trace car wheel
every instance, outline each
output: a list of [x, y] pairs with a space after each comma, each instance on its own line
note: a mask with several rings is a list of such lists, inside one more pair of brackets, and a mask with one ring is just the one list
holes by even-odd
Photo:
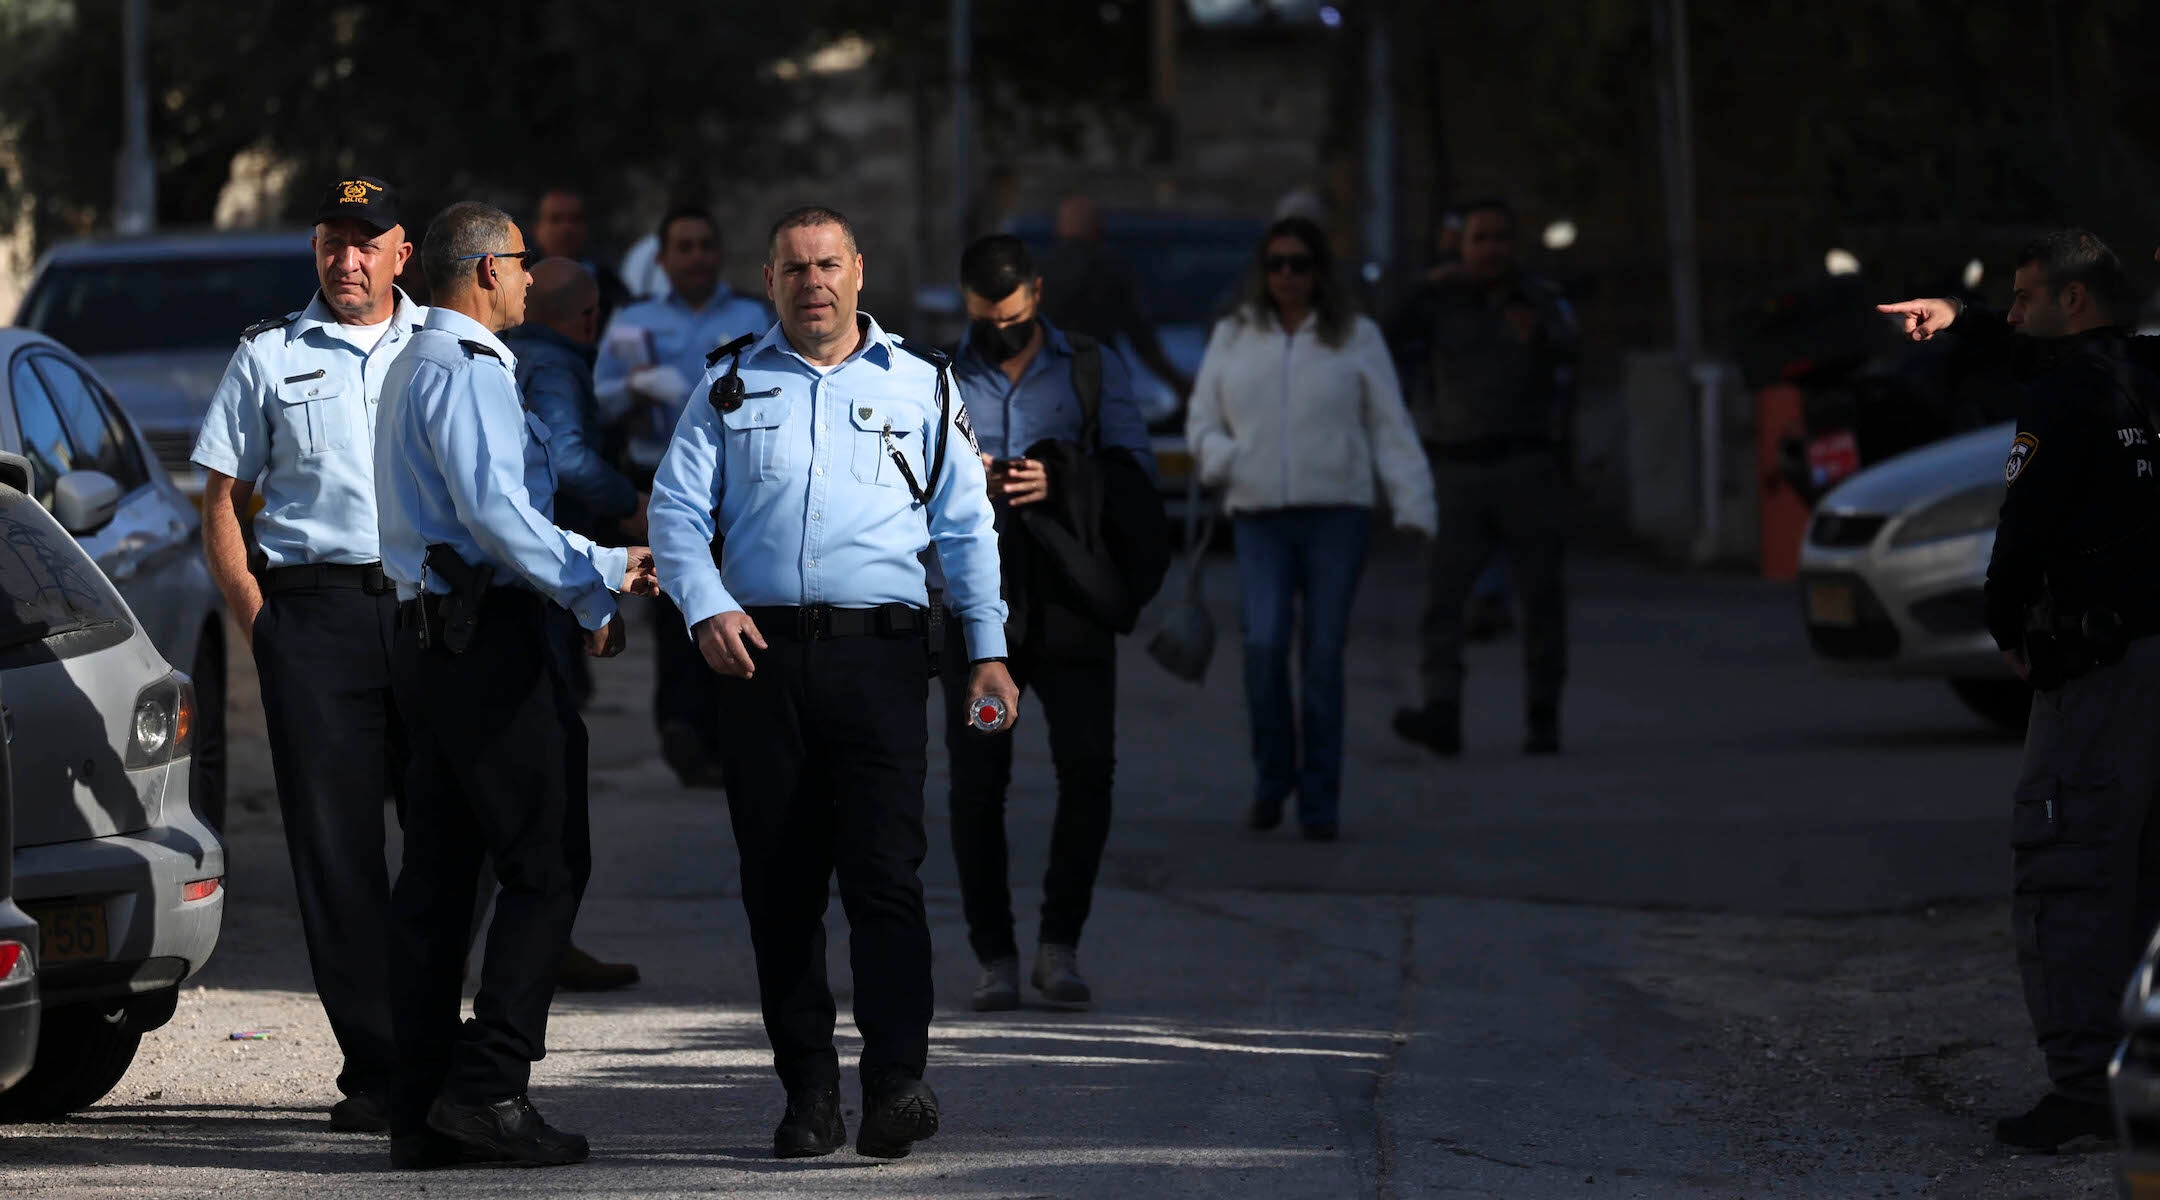
[[143, 1035], [122, 1006], [108, 1011], [91, 1006], [69, 1005], [43, 1011], [36, 1057], [31, 1071], [16, 1086], [0, 1094], [0, 1122], [49, 1122], [93, 1105], [116, 1087], [129, 1069]]
[[213, 829], [223, 833], [226, 813], [227, 767], [227, 741], [226, 668], [222, 636], [207, 630], [200, 644], [191, 674], [196, 694], [196, 720], [191, 761], [190, 791], [199, 812]]
[[1991, 678], [1950, 679], [1951, 689], [1971, 710], [2005, 732], [2022, 736], [2026, 729], [2031, 709], [2032, 691], [2022, 680]]

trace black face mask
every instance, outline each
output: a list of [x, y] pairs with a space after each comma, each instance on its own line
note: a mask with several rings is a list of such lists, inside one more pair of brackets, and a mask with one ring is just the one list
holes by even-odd
[[993, 364], [1002, 364], [1025, 350], [1035, 333], [1037, 321], [1032, 319], [1001, 327], [988, 320], [975, 320], [970, 327], [970, 344]]

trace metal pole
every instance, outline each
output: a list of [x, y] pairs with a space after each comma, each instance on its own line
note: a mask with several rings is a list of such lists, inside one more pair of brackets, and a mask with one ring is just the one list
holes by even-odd
[[1388, 9], [1376, 5], [1368, 14], [1366, 79], [1367, 105], [1365, 160], [1367, 197], [1364, 236], [1365, 264], [1364, 283], [1375, 284], [1381, 272], [1393, 263], [1396, 222], [1395, 119], [1392, 88]]
[[148, 127], [149, 102], [146, 72], [146, 0], [125, 0], [123, 15], [123, 99], [124, 141], [115, 165], [114, 227], [124, 235], [148, 232], [155, 224], [155, 171], [151, 156]]
[[971, 89], [972, 30], [970, 0], [951, 0], [950, 72], [952, 79], [952, 113], [954, 154], [952, 195], [954, 228], [958, 231], [953, 255], [955, 262], [968, 241], [971, 230], [969, 225], [971, 188], [970, 169], [971, 129], [970, 123]]

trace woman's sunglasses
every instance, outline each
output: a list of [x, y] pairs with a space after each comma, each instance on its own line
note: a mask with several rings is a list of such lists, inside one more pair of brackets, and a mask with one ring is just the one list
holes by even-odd
[[1314, 257], [1306, 254], [1294, 255], [1268, 255], [1262, 260], [1266, 273], [1270, 275], [1286, 272], [1295, 275], [1304, 276], [1312, 273], [1315, 265]]

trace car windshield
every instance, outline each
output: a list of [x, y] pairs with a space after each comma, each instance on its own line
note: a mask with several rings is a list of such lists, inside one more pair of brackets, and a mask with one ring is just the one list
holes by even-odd
[[97, 577], [97, 568], [74, 541], [66, 536], [34, 500], [11, 489], [0, 489], [0, 651], [101, 626], [128, 626], [127, 613]]
[[243, 329], [262, 318], [290, 311], [294, 297], [308, 295], [317, 287], [313, 259], [304, 252], [272, 255], [68, 262], [50, 264], [25, 302], [17, 324], [45, 333], [85, 356], [231, 347]]

